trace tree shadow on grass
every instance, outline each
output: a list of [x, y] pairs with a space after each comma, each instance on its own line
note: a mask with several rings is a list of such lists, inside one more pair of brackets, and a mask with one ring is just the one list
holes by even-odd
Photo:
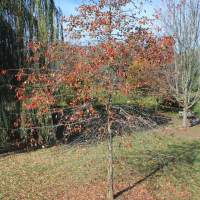
[[[194, 142], [181, 143], [183, 144], [175, 145], [169, 145], [167, 149], [166, 150], [158, 151], [148, 151], [144, 154], [141, 156], [136, 158], [137, 160], [137, 164], [134, 164], [134, 167], [138, 168], [139, 172], [147, 174], [143, 178], [123, 189], [115, 194], [114, 197], [115, 199], [120, 196], [124, 193], [127, 192], [132, 189], [139, 184], [142, 183], [147, 180], [154, 177], [159, 171], [161, 177], [164, 172], [164, 169], [168, 169], [168, 170], [170, 174], [170, 169], [168, 168], [175, 167], [179, 167], [186, 164], [191, 171], [195, 163], [199, 163], [200, 165], [200, 141], [192, 141]], [[145, 162], [146, 164], [143, 163]]]

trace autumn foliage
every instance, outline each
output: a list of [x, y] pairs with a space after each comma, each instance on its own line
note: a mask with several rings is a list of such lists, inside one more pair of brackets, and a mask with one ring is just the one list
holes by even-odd
[[[29, 43], [28, 47], [30, 54], [28, 58], [28, 67], [20, 70], [16, 75], [16, 79], [21, 83], [20, 87], [16, 89], [16, 96], [22, 103], [23, 108], [29, 110], [36, 109], [38, 114], [41, 115], [48, 112], [52, 113], [52, 107], [59, 105], [61, 100], [64, 106], [82, 108], [83, 104], [90, 102], [95, 99], [102, 104], [106, 104], [109, 96], [119, 91], [126, 95], [131, 91], [144, 86], [152, 88], [157, 84], [163, 75], [155, 76], [156, 73], [161, 71], [163, 66], [171, 62], [173, 41], [172, 37], [158, 37], [146, 28], [142, 28], [141, 20], [146, 26], [149, 22], [147, 18], [136, 19], [134, 16], [139, 12], [136, 8], [134, 13], [126, 13], [123, 8], [130, 1], [114, 1], [110, 4], [106, 1], [100, 1], [96, 4], [83, 5], [78, 8], [79, 15], [69, 17], [64, 19], [67, 25], [66, 32], [71, 39], [90, 38], [88, 45], [76, 45], [68, 43], [53, 43], [48, 45], [33, 41]], [[80, 108], [78, 118], [82, 116]], [[72, 117], [67, 120], [73, 119], [78, 117]], [[89, 110], [94, 113], [93, 109]]]

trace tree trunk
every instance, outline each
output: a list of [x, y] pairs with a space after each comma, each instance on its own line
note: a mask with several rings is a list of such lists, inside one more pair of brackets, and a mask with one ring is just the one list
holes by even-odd
[[188, 127], [187, 114], [187, 108], [184, 108], [183, 111], [183, 115], [182, 126], [183, 128], [187, 128]]
[[108, 197], [108, 200], [113, 200], [113, 155], [112, 138], [111, 124], [110, 115], [110, 105], [108, 105], [107, 108], [107, 124], [108, 140], [108, 172], [107, 176], [108, 190], [108, 195], [107, 193]]

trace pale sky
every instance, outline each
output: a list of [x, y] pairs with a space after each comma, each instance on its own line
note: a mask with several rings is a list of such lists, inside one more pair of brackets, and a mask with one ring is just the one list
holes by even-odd
[[64, 16], [68, 16], [69, 15], [74, 14], [75, 10], [75, 9], [79, 4], [80, 6], [81, 0], [55, 0], [56, 6], [61, 8], [62, 11]]
[[[64, 16], [68, 16], [72, 14], [74, 14], [75, 10], [75, 8], [81, 4], [81, 2], [85, 2], [82, 0], [55, 0], [56, 5], [61, 8], [62, 11]], [[154, 8], [160, 8], [161, 6], [161, 0], [152, 0], [152, 4], [147, 6], [145, 6], [148, 15], [151, 16], [154, 10]]]
[[[75, 8], [76, 8], [84, 2], [84, 0], [55, 0], [56, 6], [60, 8], [61, 8], [62, 11], [64, 16], [68, 16], [72, 14], [72, 15], [75, 14]], [[146, 11], [146, 15], [149, 17], [151, 17], [153, 15], [155, 7], [157, 9], [159, 9], [161, 6], [161, 1], [163, 0], [152, 0], [152, 3], [146, 3], [144, 7]], [[80, 40], [79, 42], [83, 44], [84, 42], [85, 44], [85, 40]]]

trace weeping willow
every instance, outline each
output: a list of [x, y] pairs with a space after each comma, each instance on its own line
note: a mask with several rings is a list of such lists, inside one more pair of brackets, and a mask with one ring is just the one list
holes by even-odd
[[0, 3], [0, 69], [6, 69], [6, 74], [0, 77], [0, 146], [7, 143], [8, 141], [12, 139], [14, 133], [11, 131], [13, 128], [13, 121], [23, 112], [20, 107], [20, 102], [17, 101], [15, 97], [15, 89], [19, 83], [16, 81], [15, 76], [17, 72], [21, 67], [25, 65], [25, 61], [27, 56], [29, 52], [26, 50], [26, 46], [29, 41], [34, 40], [40, 41], [48, 43], [59, 40], [63, 40], [63, 29], [61, 21], [62, 14], [60, 10], [55, 5], [54, 0], [1, 0]]

